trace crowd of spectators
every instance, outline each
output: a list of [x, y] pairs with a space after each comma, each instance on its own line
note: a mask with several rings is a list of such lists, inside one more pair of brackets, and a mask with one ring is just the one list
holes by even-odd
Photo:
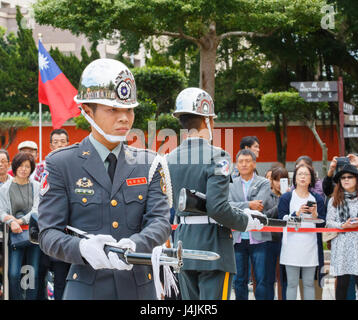
[[[28, 234], [29, 230], [29, 221], [32, 214], [37, 214], [39, 201], [40, 181], [46, 167], [45, 161], [35, 164], [38, 157], [38, 145], [32, 141], [23, 141], [18, 146], [18, 153], [10, 160], [7, 150], [0, 150], [0, 222], [4, 224], [2, 246], [6, 246], [6, 250], [2, 250], [5, 254], [2, 259], [6, 259], [7, 271], [3, 270], [2, 283], [8, 282], [8, 300], [46, 300], [50, 298], [61, 299], [65, 285], [65, 279], [68, 273], [69, 265], [61, 261], [57, 261], [47, 256], [40, 250], [39, 246], [30, 242]], [[50, 149], [54, 151], [69, 144], [69, 137], [66, 129], [54, 129], [50, 135]], [[48, 284], [54, 282], [54, 289]]]
[[[297, 300], [298, 289], [302, 300], [322, 300], [322, 289], [326, 270], [324, 266], [324, 243], [331, 252], [329, 275], [336, 278], [335, 293], [336, 299], [355, 299], [355, 284], [358, 284], [358, 251], [357, 232], [335, 232], [323, 241], [322, 232], [289, 232], [284, 228], [282, 233], [274, 232], [269, 233], [263, 232], [234, 233], [234, 244], [237, 266], [237, 271], [233, 283], [236, 300], [247, 300], [250, 283], [250, 270], [255, 300], [271, 300], [278, 299]], [[304, 154], [296, 160], [291, 181], [286, 191], [280, 181], [289, 180], [289, 172], [282, 163], [274, 163], [266, 173], [265, 178], [257, 176], [256, 163], [260, 149], [260, 143], [257, 137], [248, 136], [242, 139], [233, 172], [229, 200], [232, 205], [242, 209], [247, 208], [258, 211], [270, 218], [287, 220], [292, 217], [302, 217], [307, 220], [301, 223], [302, 228], [326, 228], [350, 229], [358, 227], [358, 199], [357, 195], [358, 185], [358, 157], [352, 153], [343, 158], [333, 157], [327, 175], [323, 180], [319, 179], [311, 158]], [[309, 219], [318, 219], [318, 223], [309, 222]], [[274, 289], [277, 282], [277, 290]]]
[[[240, 209], [250, 209], [265, 215], [269, 218], [287, 220], [292, 217], [320, 219], [321, 225], [310, 222], [302, 222], [301, 227], [306, 228], [322, 227], [343, 229], [347, 231], [330, 234], [330, 239], [317, 232], [269, 232], [233, 232], [233, 244], [235, 253], [237, 273], [232, 281], [236, 300], [248, 300], [251, 283], [256, 300], [297, 300], [298, 289], [302, 299], [309, 300], [322, 299], [322, 289], [324, 274], [324, 243], [331, 251], [330, 276], [336, 277], [336, 299], [355, 299], [355, 284], [358, 284], [358, 233], [349, 230], [358, 227], [358, 156], [351, 154], [345, 158], [345, 163], [341, 164], [341, 158], [335, 157], [331, 161], [327, 174], [323, 179], [319, 179], [311, 158], [305, 155], [301, 156], [296, 160], [291, 180], [288, 171], [282, 163], [274, 163], [264, 176], [260, 176], [256, 167], [260, 150], [260, 143], [258, 137], [250, 136], [243, 138], [240, 144], [240, 150], [236, 156], [230, 187], [229, 201], [231, 205]], [[0, 220], [7, 228], [10, 240], [2, 244], [8, 246], [8, 265], [9, 299], [26, 299], [35, 300], [48, 299], [50, 295], [48, 285], [50, 274], [54, 285], [54, 299], [61, 299], [70, 265], [44, 255], [37, 245], [31, 243], [19, 244], [13, 238], [27, 231], [30, 215], [37, 211], [41, 178], [46, 168], [45, 160], [35, 165], [38, 157], [36, 142], [24, 141], [18, 145], [18, 152], [11, 161], [7, 150], [0, 150]], [[67, 146], [70, 140], [65, 129], [51, 131], [50, 140], [51, 151]], [[32, 266], [33, 283], [24, 288], [21, 281], [23, 273], [22, 267], [28, 265]]]

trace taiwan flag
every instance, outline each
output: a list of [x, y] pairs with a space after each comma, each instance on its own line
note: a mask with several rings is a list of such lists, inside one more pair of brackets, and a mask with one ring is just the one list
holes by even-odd
[[77, 93], [77, 91], [72, 85], [62, 72], [44, 47], [39, 39], [39, 52], [38, 56], [39, 66], [38, 96], [39, 102], [48, 105], [50, 109], [52, 120], [53, 129], [58, 129], [69, 119], [79, 115], [80, 111], [73, 99]]

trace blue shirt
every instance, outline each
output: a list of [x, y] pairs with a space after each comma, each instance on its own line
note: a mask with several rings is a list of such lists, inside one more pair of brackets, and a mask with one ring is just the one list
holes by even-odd
[[106, 147], [98, 141], [90, 134], [89, 137], [89, 139], [91, 143], [94, 147], [98, 153], [100, 157], [103, 162], [106, 169], [107, 171], [109, 164], [107, 160], [106, 162], [106, 159], [111, 152], [115, 155], [117, 159], [120, 152], [122, 146], [122, 142], [120, 143], [111, 151]]
[[[246, 181], [241, 177], [241, 180], [244, 194], [245, 198], [245, 201], [249, 201], [247, 199], [247, 194], [253, 180], [255, 176], [255, 173], [250, 180]], [[250, 237], [250, 236], [249, 232], [241, 232], [241, 239], [246, 239], [247, 241]]]

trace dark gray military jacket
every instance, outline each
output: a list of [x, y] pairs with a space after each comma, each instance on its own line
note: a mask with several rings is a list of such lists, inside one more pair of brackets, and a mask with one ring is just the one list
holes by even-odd
[[148, 183], [149, 168], [155, 156], [154, 152], [130, 147], [123, 145], [119, 154], [113, 185], [99, 155], [87, 137], [80, 143], [51, 153], [46, 159], [47, 177], [43, 178], [39, 208], [40, 247], [46, 254], [71, 264], [63, 299], [156, 299], [151, 266], [134, 266], [131, 271], [105, 270], [95, 270], [83, 260], [79, 248], [79, 239], [64, 232], [67, 224], [92, 234], [103, 234], [112, 235], [115, 239], [128, 238], [136, 242], [136, 252], [151, 252], [154, 247], [162, 244], [168, 239], [171, 229], [169, 221], [169, 205], [160, 185], [162, 177], [157, 169], [152, 180]]
[[184, 270], [219, 270], [227, 272], [236, 273], [236, 267], [231, 229], [245, 231], [249, 219], [245, 215], [238, 214], [232, 209], [228, 202], [229, 188], [231, 168], [231, 159], [228, 153], [221, 149], [210, 145], [207, 140], [197, 138], [195, 139], [191, 138], [186, 140], [177, 148], [170, 153], [167, 158], [173, 190], [173, 204], [177, 216], [198, 215], [197, 213], [182, 212], [178, 210], [178, 201], [180, 189], [184, 187], [189, 189], [193, 189], [202, 193], [206, 194], [207, 201], [206, 203], [207, 215], [217, 221], [220, 224], [183, 224], [179, 225], [175, 232], [175, 245], [180, 239], [183, 243], [183, 248], [214, 251], [220, 254], [221, 258], [215, 261], [210, 261], [190, 260], [184, 259]]

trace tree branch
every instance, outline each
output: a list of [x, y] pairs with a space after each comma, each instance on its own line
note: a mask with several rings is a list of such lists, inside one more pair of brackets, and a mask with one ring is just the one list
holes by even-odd
[[223, 39], [233, 36], [242, 37], [251, 37], [249, 38], [256, 37], [268, 37], [272, 35], [273, 33], [273, 31], [270, 32], [266, 34], [254, 32], [236, 31], [231, 31], [233, 32], [228, 32], [220, 35], [219, 38], [220, 42]]
[[185, 34], [181, 31], [179, 32], [161, 31], [154, 31], [154, 34], [159, 36], [162, 35], [163, 35], [175, 38], [184, 39], [191, 41], [197, 44], [197, 45], [201, 45], [201, 41], [198, 39], [191, 36], [189, 36]]

